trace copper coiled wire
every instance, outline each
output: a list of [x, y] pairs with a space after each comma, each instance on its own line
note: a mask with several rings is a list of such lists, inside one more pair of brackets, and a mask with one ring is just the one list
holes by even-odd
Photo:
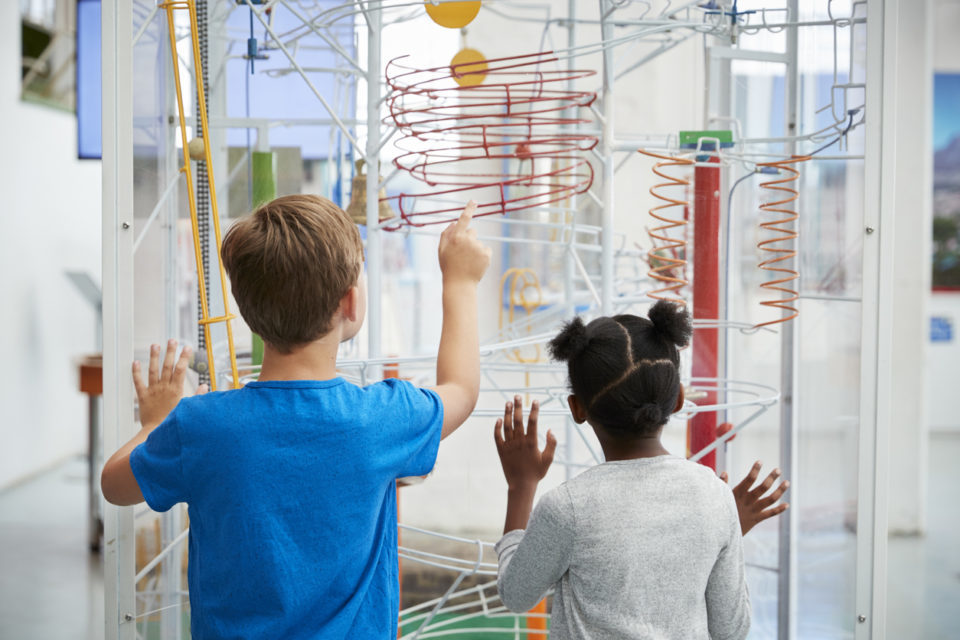
[[[791, 224], [799, 218], [795, 203], [800, 193], [790, 185], [799, 178], [800, 173], [793, 165], [809, 160], [810, 156], [793, 156], [789, 159], [758, 164], [758, 169], [773, 168], [789, 175], [761, 183], [760, 187], [772, 191], [772, 198], [778, 198], [760, 205], [760, 211], [783, 215], [777, 219], [760, 223], [761, 228], [774, 232], [778, 236], [760, 241], [757, 245], [758, 250], [774, 254], [759, 264], [760, 268], [783, 276], [763, 283], [760, 287], [779, 294], [777, 298], [761, 301], [761, 305], [781, 309], [783, 313], [780, 318], [756, 324], [757, 328], [788, 321], [797, 317], [798, 309], [793, 305], [799, 298], [798, 291], [786, 285], [798, 279], [799, 273], [788, 266], [798, 253], [792, 244], [799, 234]], [[781, 242], [787, 245], [771, 246]]]
[[[653, 167], [654, 174], [666, 181], [650, 188], [649, 193], [663, 203], [649, 209], [649, 215], [663, 224], [647, 231], [654, 245], [648, 253], [649, 277], [665, 285], [648, 293], [651, 298], [686, 304], [686, 300], [681, 295], [680, 290], [689, 283], [685, 276], [687, 261], [683, 258], [686, 254], [686, 237], [682, 232], [680, 238], [671, 237], [670, 230], [678, 228], [684, 228], [688, 222], [683, 216], [688, 209], [690, 202], [665, 195], [664, 190], [671, 187], [689, 187], [691, 180], [667, 174], [663, 170], [668, 167], [682, 167], [694, 165], [694, 160], [658, 154], [639, 149], [641, 154], [659, 160]], [[680, 217], [668, 217], [665, 212], [676, 207]]]
[[477, 200], [476, 217], [515, 212], [557, 203], [589, 190], [594, 178], [592, 166], [582, 153], [596, 147], [597, 137], [579, 133], [576, 127], [587, 122], [576, 115], [579, 108], [589, 107], [596, 98], [596, 93], [569, 89], [569, 83], [593, 75], [593, 71], [547, 69], [559, 59], [550, 52], [486, 60], [483, 84], [462, 86], [455, 82], [455, 77], [477, 73], [472, 63], [425, 69], [404, 65], [396, 58], [386, 66], [386, 80], [391, 92], [387, 99], [390, 115], [387, 120], [403, 134], [396, 144], [404, 152], [393, 161], [396, 168], [425, 185], [426, 189], [384, 197], [399, 212], [400, 220], [383, 226], [387, 230], [444, 223], [457, 218], [466, 199]]

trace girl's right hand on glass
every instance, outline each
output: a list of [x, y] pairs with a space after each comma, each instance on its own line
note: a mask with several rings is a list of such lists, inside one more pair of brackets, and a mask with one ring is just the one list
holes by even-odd
[[539, 404], [533, 400], [525, 432], [523, 422], [523, 408], [520, 396], [515, 396], [514, 403], [506, 402], [504, 418], [497, 420], [494, 431], [495, 442], [508, 487], [514, 489], [526, 486], [535, 486], [545, 475], [553, 459], [557, 442], [551, 431], [547, 432], [545, 449], [540, 450], [537, 435], [537, 427]]

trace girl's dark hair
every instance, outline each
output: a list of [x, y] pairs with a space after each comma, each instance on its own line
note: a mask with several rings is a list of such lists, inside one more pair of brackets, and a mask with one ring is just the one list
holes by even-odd
[[632, 436], [650, 435], [667, 422], [675, 408], [680, 391], [678, 347], [688, 345], [692, 331], [690, 314], [678, 304], [662, 300], [655, 303], [646, 318], [630, 315], [597, 318], [586, 325], [578, 317], [567, 323], [549, 345], [552, 358], [567, 362], [570, 385], [573, 393], [582, 404], [591, 420], [601, 425], [613, 435]]

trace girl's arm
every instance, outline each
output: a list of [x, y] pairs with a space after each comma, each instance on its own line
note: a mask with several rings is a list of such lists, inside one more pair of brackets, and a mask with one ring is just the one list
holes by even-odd
[[498, 578], [498, 593], [503, 603], [509, 610], [520, 613], [528, 611], [537, 604], [568, 570], [574, 544], [575, 531], [569, 496], [563, 486], [544, 495], [531, 516], [526, 530], [512, 530], [503, 536], [496, 546], [499, 559]]
[[498, 591], [505, 606], [514, 612], [524, 612], [533, 607], [567, 570], [574, 532], [571, 512], [568, 505], [557, 504], [559, 493], [547, 494], [530, 517], [538, 482], [544, 477], [552, 461], [557, 442], [552, 433], [548, 432], [546, 448], [541, 453], [537, 439], [538, 402], [532, 403], [526, 433], [523, 424], [522, 400], [516, 395], [514, 402], [506, 404], [504, 418], [496, 423], [494, 437], [508, 487], [508, 499], [503, 538], [495, 545], [499, 558]]
[[537, 436], [537, 427], [539, 407], [537, 400], [532, 403], [526, 433], [524, 433], [522, 399], [516, 395], [513, 403], [506, 402], [504, 419], [498, 419], [495, 426], [494, 435], [496, 446], [508, 487], [508, 499], [504, 530], [504, 534], [514, 530], [525, 529], [532, 509], [533, 501], [539, 481], [543, 478], [552, 462], [557, 442], [552, 432], [548, 431], [546, 448], [540, 452]]
[[709, 635], [713, 640], [743, 640], [747, 636], [751, 621], [751, 609], [745, 576], [742, 546], [742, 536], [736, 506], [732, 495], [728, 493], [724, 498], [728, 506], [727, 531], [727, 541], [720, 553], [708, 579], [705, 595], [706, 599]]

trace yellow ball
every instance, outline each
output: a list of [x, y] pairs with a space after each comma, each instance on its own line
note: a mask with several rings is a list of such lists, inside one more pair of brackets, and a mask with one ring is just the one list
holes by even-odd
[[188, 142], [188, 152], [191, 159], [196, 160], [205, 160], [205, 155], [204, 142], [202, 137], [195, 137]]
[[479, 85], [484, 81], [488, 67], [485, 56], [480, 52], [471, 48], [464, 48], [457, 53], [451, 60], [450, 64], [453, 77], [458, 85], [466, 87]]
[[459, 29], [470, 23], [477, 15], [481, 6], [481, 0], [453, 2], [441, 2], [434, 4], [432, 0], [424, 0], [426, 11], [432, 20], [443, 27]]

